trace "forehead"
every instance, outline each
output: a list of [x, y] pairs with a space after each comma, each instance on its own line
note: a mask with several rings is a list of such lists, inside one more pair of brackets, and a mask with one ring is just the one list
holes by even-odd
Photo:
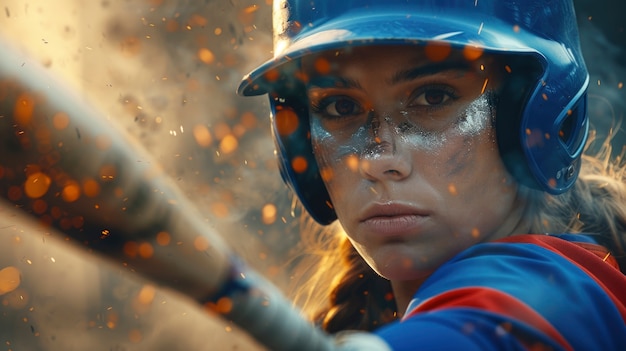
[[411, 45], [365, 46], [350, 47], [339, 50], [325, 51], [305, 56], [301, 61], [301, 68], [311, 76], [321, 76], [348, 72], [352, 69], [367, 67], [372, 73], [387, 69], [400, 70], [407, 67], [428, 67], [428, 73], [434, 74], [439, 71], [454, 70], [485, 70], [487, 63], [494, 63], [494, 58], [477, 49], [470, 53], [467, 48], [463, 49], [456, 49], [444, 44], [436, 43], [422, 46]]
[[375, 86], [400, 86], [436, 75], [441, 80], [453, 80], [458, 83], [460, 78], [469, 81], [481, 80], [487, 77], [494, 83], [500, 79], [492, 80], [497, 77], [496, 58], [488, 55], [470, 55], [464, 50], [459, 50], [443, 45], [419, 46], [369, 46], [346, 48], [341, 50], [327, 51], [309, 55], [302, 59], [301, 67], [306, 85], [324, 88], [361, 88], [363, 83]]

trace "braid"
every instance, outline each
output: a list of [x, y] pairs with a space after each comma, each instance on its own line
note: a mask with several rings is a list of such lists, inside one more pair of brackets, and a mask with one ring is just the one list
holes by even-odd
[[375, 273], [360, 256], [349, 241], [344, 239], [340, 246], [340, 252], [345, 268], [333, 285], [330, 295], [328, 306], [317, 314], [315, 320], [323, 329], [331, 333], [335, 333], [344, 330], [361, 330], [370, 331], [396, 318], [396, 306], [389, 282]]

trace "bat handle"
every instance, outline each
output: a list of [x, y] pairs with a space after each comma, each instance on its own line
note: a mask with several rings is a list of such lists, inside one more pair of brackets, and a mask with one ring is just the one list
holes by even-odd
[[207, 308], [240, 326], [258, 341], [270, 350], [283, 351], [295, 350], [302, 351], [390, 351], [388, 345], [374, 334], [358, 332], [347, 332], [336, 338], [311, 325], [292, 304], [277, 288], [255, 272], [248, 269], [235, 257], [232, 261], [232, 268], [230, 276], [219, 292], [205, 299], [197, 301]]

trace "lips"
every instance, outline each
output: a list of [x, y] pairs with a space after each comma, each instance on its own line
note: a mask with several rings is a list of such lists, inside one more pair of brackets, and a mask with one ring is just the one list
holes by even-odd
[[379, 235], [392, 236], [402, 236], [415, 233], [421, 231], [430, 216], [429, 211], [414, 206], [392, 202], [390, 203], [375, 203], [367, 206], [360, 217], [360, 225], [365, 229], [375, 232]]

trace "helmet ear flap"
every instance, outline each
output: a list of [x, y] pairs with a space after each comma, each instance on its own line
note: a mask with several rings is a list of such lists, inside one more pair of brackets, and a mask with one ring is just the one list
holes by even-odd
[[[279, 90], [270, 95], [271, 119], [272, 133], [278, 155], [278, 162], [281, 175], [284, 181], [297, 196], [304, 207], [314, 220], [323, 225], [329, 224], [337, 218], [314, 155], [311, 140], [308, 101], [304, 93], [305, 88]], [[300, 92], [297, 96], [294, 92]]]
[[546, 110], [539, 108], [529, 109], [529, 105], [537, 105], [539, 101], [547, 98], [538, 93], [544, 84], [543, 78], [545, 70], [540, 62], [529, 57], [513, 56], [507, 59], [507, 75], [498, 94], [496, 125], [496, 131], [499, 150], [503, 161], [508, 170], [520, 184], [553, 194], [563, 193], [573, 185], [578, 175], [581, 164], [580, 159], [588, 133], [588, 126], [586, 84], [582, 86], [574, 97], [567, 101], [558, 109]]
[[538, 62], [529, 59], [525, 60], [510, 56], [505, 64], [507, 75], [503, 78], [503, 83], [497, 95], [497, 103], [496, 132], [498, 146], [501, 158], [510, 174], [521, 184], [530, 188], [544, 190], [542, 186], [537, 182], [527, 160], [520, 134], [525, 106], [533, 92], [533, 88], [541, 76], [543, 70]]

